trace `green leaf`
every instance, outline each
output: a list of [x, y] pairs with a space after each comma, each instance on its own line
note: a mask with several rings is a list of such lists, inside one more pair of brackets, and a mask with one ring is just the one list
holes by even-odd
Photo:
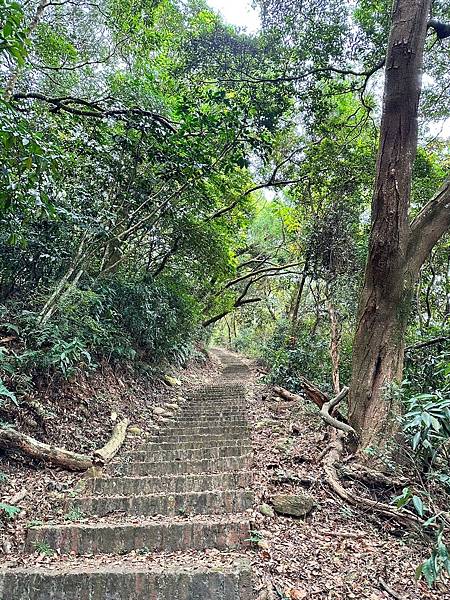
[[4, 503], [0, 503], [0, 511], [1, 511], [10, 519], [14, 518], [20, 511], [20, 508], [10, 505]]
[[424, 512], [424, 505], [422, 499], [418, 496], [413, 494], [412, 501], [417, 513], [422, 517]]
[[18, 405], [18, 401], [14, 393], [7, 389], [3, 382], [1, 378], [0, 379], [0, 396], [3, 396], [9, 398], [17, 407]]

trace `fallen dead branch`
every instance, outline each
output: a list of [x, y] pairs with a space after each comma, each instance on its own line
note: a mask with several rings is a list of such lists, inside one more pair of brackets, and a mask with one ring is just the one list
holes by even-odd
[[[320, 408], [322, 408], [323, 404], [329, 400], [328, 396], [313, 384], [303, 377], [301, 377], [299, 381], [303, 391], [306, 396], [315, 404]], [[274, 386], [274, 391], [281, 397], [289, 401], [297, 401], [302, 400], [300, 396], [289, 391], [279, 386]]]
[[91, 468], [96, 463], [104, 464], [113, 458], [124, 441], [127, 427], [129, 423], [129, 419], [124, 419], [115, 426], [111, 437], [107, 444], [100, 449], [94, 452], [94, 457], [84, 454], [74, 452], [48, 444], [39, 441], [32, 437], [11, 428], [0, 428], [0, 447], [10, 450], [16, 450], [35, 459], [42, 460], [69, 470], [78, 471], [85, 471]]
[[20, 490], [9, 499], [9, 503], [14, 506], [21, 502], [27, 495], [29, 491], [25, 488], [23, 488]]
[[394, 507], [356, 494], [352, 491], [348, 491], [341, 483], [338, 473], [338, 466], [341, 462], [344, 449], [344, 440], [345, 434], [341, 431], [333, 431], [333, 437], [330, 446], [330, 450], [323, 460], [323, 466], [327, 483], [334, 492], [343, 500], [349, 504], [361, 508], [366, 508], [385, 517], [394, 519], [399, 522], [408, 526], [417, 525], [422, 525], [422, 520], [408, 510], [404, 509], [401, 512]]
[[94, 451], [93, 458], [94, 463], [103, 465], [109, 462], [115, 456], [125, 440], [126, 433], [129, 423], [129, 419], [126, 418], [116, 424], [114, 428], [110, 440], [101, 448]]
[[[330, 412], [347, 393], [349, 389], [344, 387], [341, 393], [336, 398], [331, 399], [323, 392], [313, 384], [301, 376], [300, 380], [304, 394], [310, 400], [321, 410], [321, 415], [327, 423], [336, 428], [336, 424], [343, 425], [350, 428], [346, 431], [354, 432], [353, 428], [347, 425], [345, 417], [338, 411], [334, 411], [335, 416], [331, 416]], [[287, 401], [299, 402], [303, 400], [302, 397], [279, 386], [274, 386], [274, 392]], [[325, 405], [323, 414], [322, 410]], [[338, 428], [343, 429], [340, 425]]]
[[76, 453], [41, 442], [32, 437], [9, 428], [0, 429], [0, 446], [6, 449], [14, 449], [33, 458], [46, 461], [71, 470], [80, 471], [86, 470], [92, 466], [92, 458], [87, 455]]

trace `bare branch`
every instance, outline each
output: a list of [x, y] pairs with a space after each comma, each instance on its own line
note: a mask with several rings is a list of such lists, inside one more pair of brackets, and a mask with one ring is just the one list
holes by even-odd
[[[40, 93], [17, 93], [12, 95], [12, 100], [38, 100], [46, 103], [52, 106], [51, 112], [63, 111], [75, 115], [101, 119], [109, 117], [117, 118], [134, 116], [150, 118], [158, 124], [172, 132], [176, 132], [175, 127], [169, 119], [152, 111], [145, 110], [138, 107], [111, 109], [106, 108], [97, 102], [74, 97], [50, 97]], [[79, 108], [80, 106], [86, 108]]]

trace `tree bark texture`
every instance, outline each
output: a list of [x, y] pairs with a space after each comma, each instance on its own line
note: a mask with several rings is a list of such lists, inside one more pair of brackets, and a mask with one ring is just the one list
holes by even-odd
[[383, 108], [374, 192], [372, 203], [372, 224], [364, 285], [360, 296], [356, 334], [354, 340], [351, 391], [349, 401], [349, 420], [359, 435], [361, 447], [382, 444], [388, 434], [395, 430], [394, 407], [390, 405], [388, 389], [390, 382], [401, 380], [403, 365], [404, 337], [413, 289], [420, 268], [433, 246], [450, 226], [450, 197], [448, 180], [410, 225], [408, 215], [411, 190], [412, 170], [417, 148], [418, 108], [420, 96], [424, 47], [431, 0], [395, 0], [393, 10], [392, 23], [387, 52]]

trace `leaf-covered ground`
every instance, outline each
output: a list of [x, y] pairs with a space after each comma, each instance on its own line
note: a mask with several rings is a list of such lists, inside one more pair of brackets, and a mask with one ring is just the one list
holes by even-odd
[[[249, 389], [250, 415], [253, 425], [255, 507], [251, 515], [251, 539], [255, 540], [248, 552], [255, 573], [256, 597], [260, 600], [334, 600], [352, 599], [363, 600], [450, 600], [449, 582], [432, 591], [422, 582], [417, 583], [414, 578], [415, 569], [428, 555], [428, 549], [417, 534], [405, 531], [397, 524], [345, 504], [331, 492], [325, 481], [319, 457], [327, 444], [326, 429], [314, 406], [282, 401], [258, 378], [257, 369]], [[141, 441], [151, 423], [153, 407], [180, 395], [180, 388], [157, 384], [108, 371], [96, 375], [88, 380], [80, 379], [65, 388], [49, 390], [40, 400], [57, 415], [39, 432], [45, 440], [87, 452], [103, 444], [111, 428], [111, 413], [129, 417], [144, 433], [127, 438], [125, 450]], [[24, 497], [17, 502], [21, 512], [13, 519], [4, 519], [0, 530], [2, 561], [11, 565], [44, 564], [57, 568], [68, 562], [81, 565], [119, 560], [110, 556], [95, 557], [49, 556], [41, 549], [29, 557], [20, 553], [19, 547], [27, 527], [35, 521], [81, 521], [83, 516], [67, 513], [63, 500], [81, 476], [31, 462], [15, 454], [2, 454], [1, 499], [11, 504], [15, 495], [26, 492]], [[270, 504], [274, 493], [309, 493], [317, 505], [306, 518], [295, 518], [278, 515], [264, 516], [259, 510], [262, 504]], [[183, 391], [207, 381], [217, 374], [216, 366], [210, 363], [207, 367], [195, 365], [182, 373]], [[133, 564], [159, 560], [184, 561], [189, 554], [195, 560], [197, 552], [160, 555], [132, 553], [119, 559]], [[214, 565], [217, 558], [217, 551], [212, 550], [202, 554]], [[394, 490], [383, 490], [383, 500], [387, 501]], [[359, 488], [358, 493], [374, 494], [372, 490]]]
[[[254, 487], [258, 497], [254, 518], [254, 537], [261, 540], [255, 543], [254, 567], [257, 574], [259, 599], [354, 599], [383, 600], [400, 598], [404, 600], [450, 599], [450, 582], [443, 583], [438, 589], [430, 590], [423, 581], [415, 582], [415, 569], [430, 553], [416, 533], [404, 531], [397, 523], [387, 521], [363, 510], [349, 506], [333, 495], [326, 483], [321, 465], [317, 460], [327, 444], [326, 429], [314, 406], [284, 401], [274, 395], [270, 387], [260, 381], [254, 384], [251, 399], [251, 414], [254, 426], [252, 435], [255, 455], [254, 468]], [[277, 515], [264, 517], [257, 508], [264, 503], [270, 504], [273, 493], [310, 493], [317, 505], [305, 519]], [[392, 489], [387, 495], [396, 495]], [[367, 488], [364, 493], [372, 494]]]

